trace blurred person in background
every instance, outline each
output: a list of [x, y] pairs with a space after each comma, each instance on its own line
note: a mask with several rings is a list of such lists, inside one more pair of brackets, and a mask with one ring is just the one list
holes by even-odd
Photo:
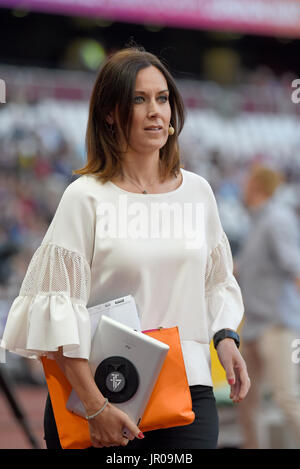
[[235, 272], [242, 291], [245, 308], [245, 315], [242, 330], [243, 355], [246, 361], [252, 385], [246, 400], [240, 404], [238, 411], [239, 420], [244, 434], [244, 448], [259, 448], [257, 425], [259, 407], [264, 378], [272, 393], [272, 399], [282, 411], [293, 432], [298, 447], [300, 447], [300, 402], [297, 396], [297, 385], [298, 371], [297, 366], [292, 360], [292, 342], [300, 332], [300, 220], [295, 207], [280, 200], [278, 193], [282, 190], [284, 179], [280, 173], [262, 166], [255, 166], [246, 180], [244, 195], [244, 203], [248, 208], [252, 218], [250, 230], [235, 260]]

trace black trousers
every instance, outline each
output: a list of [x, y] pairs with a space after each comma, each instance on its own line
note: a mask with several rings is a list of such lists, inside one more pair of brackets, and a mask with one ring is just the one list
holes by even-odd
[[[117, 447], [105, 448], [105, 450], [120, 448], [121, 449], [148, 450], [160, 448], [179, 449], [215, 449], [217, 446], [219, 427], [218, 417], [216, 403], [212, 387], [200, 385], [190, 386], [195, 419], [192, 424], [183, 426], [145, 432], [145, 438], [141, 440], [137, 438], [129, 442], [126, 447]], [[46, 404], [44, 418], [44, 426], [45, 438], [47, 449], [62, 449], [60, 443], [50, 399], [48, 394]], [[97, 449], [92, 447], [90, 449]]]

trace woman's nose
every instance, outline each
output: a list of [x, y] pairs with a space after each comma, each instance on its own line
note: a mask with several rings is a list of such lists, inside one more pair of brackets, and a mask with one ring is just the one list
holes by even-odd
[[149, 118], [156, 117], [158, 113], [156, 112], [158, 111], [152, 110], [154, 111], [150, 111], [148, 114]]
[[149, 103], [149, 107], [148, 112], [149, 117], [152, 117], [157, 115], [159, 111], [158, 110], [158, 103], [157, 105], [156, 101], [152, 101]]

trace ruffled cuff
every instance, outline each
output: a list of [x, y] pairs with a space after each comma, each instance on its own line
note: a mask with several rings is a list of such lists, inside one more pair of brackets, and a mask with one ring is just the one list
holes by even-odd
[[91, 338], [90, 318], [85, 304], [73, 302], [68, 295], [60, 293], [61, 294], [38, 294], [34, 296], [18, 296], [12, 304], [1, 343], [1, 347], [28, 358], [38, 358], [44, 355], [52, 358], [51, 352], [58, 351], [58, 347], [63, 347], [63, 355], [70, 357], [88, 359], [90, 354]]
[[235, 279], [233, 279], [225, 285], [216, 289], [215, 294], [207, 297], [207, 305], [209, 320], [209, 341], [211, 341], [215, 333], [220, 330], [225, 328], [237, 330], [241, 322], [243, 316], [244, 308], [240, 291]]

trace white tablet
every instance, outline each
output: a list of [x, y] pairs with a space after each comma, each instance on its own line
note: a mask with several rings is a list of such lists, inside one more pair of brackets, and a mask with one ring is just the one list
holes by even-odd
[[93, 306], [88, 308], [91, 324], [91, 334], [92, 338], [102, 315], [105, 315], [130, 327], [138, 331], [141, 331], [140, 319], [135, 300], [133, 296], [129, 294], [123, 297], [116, 298], [108, 301], [104, 303]]
[[[89, 363], [95, 381], [103, 395], [112, 403], [128, 414], [131, 419], [138, 425], [141, 419], [169, 349], [168, 345], [133, 329], [109, 317], [102, 315], [93, 338]], [[67, 409], [81, 416], [85, 416], [85, 410], [75, 391], [73, 389], [67, 403]]]

